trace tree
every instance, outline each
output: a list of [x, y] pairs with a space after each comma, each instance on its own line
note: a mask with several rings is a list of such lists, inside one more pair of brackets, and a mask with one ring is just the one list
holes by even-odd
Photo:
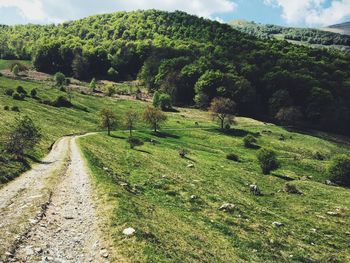
[[154, 107], [158, 107], [159, 105], [160, 92], [158, 91], [156, 91], [153, 96], [153, 100], [152, 103]]
[[129, 139], [127, 140], [129, 144], [131, 149], [134, 149], [135, 147], [144, 145], [144, 142], [138, 138], [130, 137], [131, 138], [127, 138]]
[[12, 69], [12, 73], [16, 76], [18, 76], [19, 72], [20, 69], [18, 65], [16, 65], [18, 64], [14, 65]]
[[163, 123], [167, 120], [167, 116], [160, 110], [157, 108], [151, 107], [147, 107], [143, 114], [143, 117], [144, 121], [151, 125], [152, 129], [154, 129], [154, 133], [155, 131], [156, 133], [159, 128], [161, 123]]
[[76, 51], [76, 53], [72, 62], [72, 67], [73, 75], [76, 79], [85, 80], [88, 76], [89, 64], [86, 58], [82, 55], [81, 51]]
[[108, 136], [112, 135], [110, 134], [111, 130], [115, 129], [117, 125], [116, 117], [114, 113], [111, 110], [104, 108], [100, 110], [100, 124], [101, 128], [103, 128], [107, 129], [108, 135]]
[[32, 98], [36, 98], [37, 96], [37, 91], [35, 88], [31, 90], [30, 94]]
[[224, 129], [225, 120], [227, 119], [230, 124], [232, 123], [234, 119], [234, 115], [236, 112], [236, 103], [233, 101], [227, 98], [214, 98], [212, 102], [210, 108], [211, 113], [212, 111], [213, 117], [220, 119], [219, 120], [221, 129]]
[[130, 137], [132, 137], [132, 132], [134, 128], [135, 124], [139, 117], [138, 113], [132, 110], [126, 112], [125, 117], [125, 124], [128, 129], [130, 133]]
[[159, 97], [159, 105], [158, 105], [163, 111], [168, 110], [170, 110], [172, 107], [172, 101], [170, 95], [166, 94], [161, 94]]
[[93, 78], [90, 83], [90, 88], [91, 88], [93, 92], [95, 92], [97, 87], [97, 83], [95, 78]]
[[294, 125], [298, 123], [302, 118], [303, 115], [299, 109], [295, 107], [286, 107], [288, 108], [283, 108], [279, 110], [275, 117], [275, 118], [283, 124], [290, 124]]
[[278, 168], [280, 166], [276, 157], [276, 153], [274, 151], [267, 149], [262, 149], [258, 152], [257, 156], [260, 166], [262, 170], [263, 174], [267, 175], [271, 173], [270, 172]]
[[332, 159], [331, 164], [329, 168], [329, 173], [331, 177], [331, 180], [340, 185], [347, 186], [345, 187], [350, 187], [350, 157], [346, 155], [340, 155], [336, 156]]
[[14, 126], [9, 133], [7, 137], [6, 148], [7, 152], [15, 155], [22, 158], [26, 151], [32, 150], [35, 146], [40, 140], [42, 136], [39, 128], [36, 126], [31, 118], [27, 116], [21, 118], [17, 118]]
[[66, 83], [66, 77], [63, 73], [59, 72], [57, 72], [54, 77], [54, 79], [56, 83], [57, 86], [64, 86]]

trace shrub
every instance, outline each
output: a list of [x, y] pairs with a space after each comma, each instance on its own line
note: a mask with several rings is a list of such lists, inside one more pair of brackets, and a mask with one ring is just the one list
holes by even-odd
[[55, 101], [53, 101], [51, 105], [55, 107], [64, 107], [69, 108], [73, 106], [71, 102], [65, 97], [64, 96], [61, 96], [57, 97]]
[[15, 112], [20, 112], [20, 110], [18, 106], [14, 106], [10, 108], [12, 109], [11, 110]]
[[14, 75], [17, 76], [18, 76], [20, 70], [18, 65], [17, 64], [13, 66], [12, 70], [11, 70]]
[[18, 100], [24, 100], [25, 96], [26, 95], [15, 92], [12, 96], [13, 99]]
[[141, 146], [145, 143], [141, 140], [137, 138], [131, 137], [127, 140], [130, 145], [130, 148], [133, 149], [138, 146]]
[[271, 171], [275, 170], [280, 166], [276, 157], [276, 153], [274, 151], [266, 149], [262, 149], [258, 152], [257, 157], [258, 160], [263, 173], [264, 175], [270, 174]]
[[36, 89], [32, 89], [30, 93], [30, 94], [32, 98], [36, 98], [37, 96], [37, 90]]
[[160, 93], [157, 91], [156, 91], [153, 96], [153, 102], [152, 102], [154, 107], [158, 107], [159, 105], [159, 101]]
[[247, 148], [252, 148], [256, 145], [254, 144], [258, 142], [257, 141], [255, 137], [251, 135], [246, 135], [248, 136], [244, 137], [243, 142], [244, 142], [244, 146]]
[[334, 182], [338, 184], [343, 186], [350, 187], [350, 157], [345, 155], [340, 155], [336, 156], [332, 159], [330, 167], [329, 166], [330, 179]]
[[166, 94], [162, 94], [159, 96], [159, 100], [158, 105], [163, 111], [166, 110], [170, 110], [172, 107], [172, 101], [170, 95]]
[[237, 162], [239, 161], [239, 159], [238, 155], [234, 153], [229, 153], [231, 154], [227, 154], [226, 159], [229, 160]]
[[107, 95], [109, 97], [111, 97], [116, 94], [116, 89], [113, 85], [109, 84], [109, 86], [108, 84], [104, 90], [106, 96]]
[[12, 96], [14, 92], [14, 90], [12, 89], [6, 89], [5, 91], [5, 95], [10, 96]]
[[57, 86], [62, 86], [66, 84], [66, 78], [64, 74], [60, 72], [57, 72], [54, 77], [54, 79], [56, 83]]
[[18, 94], [19, 93], [22, 94], [27, 95], [27, 93], [25, 89], [21, 86], [18, 86], [16, 90]]
[[8, 106], [4, 106], [4, 110], [7, 111], [11, 110], [10, 109], [10, 107]]

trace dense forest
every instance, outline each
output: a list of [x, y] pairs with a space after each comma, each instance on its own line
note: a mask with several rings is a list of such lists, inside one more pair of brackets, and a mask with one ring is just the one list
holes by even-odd
[[233, 27], [233, 28], [245, 33], [264, 39], [268, 39], [276, 37], [286, 40], [296, 41], [312, 45], [319, 45], [329, 47], [335, 47], [342, 50], [346, 51], [350, 51], [350, 36], [336, 33], [332, 32], [328, 32], [316, 29], [302, 28], [284, 27], [276, 25], [272, 25], [268, 24], [267, 25], [250, 22], [242, 20], [237, 20], [230, 23]]
[[89, 81], [93, 78], [119, 81], [123, 80], [138, 79], [151, 91], [159, 90], [170, 95], [175, 105], [195, 105], [206, 108], [214, 97], [228, 97], [236, 102], [238, 114], [269, 120], [278, 120], [287, 124], [300, 125], [343, 133], [350, 134], [350, 55], [336, 50], [315, 49], [272, 39], [260, 39], [238, 31], [228, 25], [179, 12], [171, 13], [153, 10], [148, 11], [124, 12], [94, 16], [81, 20], [55, 25], [38, 25], [0, 26], [0, 58], [13, 59], [32, 59], [37, 70], [49, 73], [62, 72], [69, 76]]

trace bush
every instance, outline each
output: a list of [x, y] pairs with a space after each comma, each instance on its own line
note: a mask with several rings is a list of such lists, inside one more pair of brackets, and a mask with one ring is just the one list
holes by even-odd
[[332, 159], [331, 164], [329, 168], [330, 179], [334, 182], [338, 184], [343, 186], [350, 187], [350, 157], [345, 155], [340, 155], [336, 156]]
[[129, 145], [130, 143], [130, 148], [133, 149], [138, 146], [142, 146], [144, 143], [143, 141], [137, 138], [131, 137], [128, 140]]
[[227, 154], [226, 159], [229, 160], [237, 162], [239, 161], [239, 159], [238, 155], [234, 153], [229, 153], [231, 154]]
[[20, 70], [18, 65], [17, 64], [15, 65], [14, 66], [11, 71], [12, 71], [12, 73], [16, 76], [18, 76]]
[[66, 84], [66, 78], [64, 74], [60, 72], [57, 72], [54, 77], [54, 79], [56, 83], [57, 86], [62, 86]]
[[172, 100], [170, 96], [171, 95], [165, 94], [161, 94], [159, 97], [159, 103], [158, 101], [159, 105], [158, 105], [163, 111], [166, 110], [170, 110], [172, 107]]
[[25, 89], [21, 86], [18, 86], [16, 90], [18, 94], [19, 93], [25, 95], [27, 95], [27, 93]]
[[113, 85], [109, 84], [109, 86], [108, 84], [104, 90], [106, 96], [107, 95], [109, 97], [111, 97], [116, 94], [116, 89]]
[[20, 112], [20, 110], [18, 106], [14, 106], [10, 108], [12, 109], [11, 110], [15, 112]]
[[266, 149], [262, 149], [258, 152], [257, 156], [260, 166], [262, 170], [263, 174], [267, 175], [270, 174], [271, 171], [275, 170], [280, 166], [276, 157], [276, 153], [274, 151]]
[[14, 90], [12, 89], [6, 89], [5, 91], [5, 95], [10, 96], [12, 96], [14, 92]]
[[255, 147], [255, 143], [257, 143], [257, 141], [255, 137], [251, 135], [246, 135], [248, 136], [244, 137], [243, 142], [244, 142], [244, 146], [247, 148], [251, 148]]
[[24, 100], [25, 96], [26, 95], [15, 92], [12, 96], [13, 99], [18, 100]]
[[159, 105], [159, 101], [160, 93], [157, 91], [156, 91], [153, 96], [153, 100], [152, 102], [154, 107], [158, 107]]
[[64, 107], [69, 108], [73, 106], [71, 102], [70, 101], [69, 102], [67, 98], [63, 96], [60, 96], [56, 98], [56, 100], [51, 103], [52, 106], [57, 107]]
[[7, 111], [11, 110], [10, 109], [10, 107], [8, 106], [4, 106], [4, 110]]
[[32, 89], [30, 93], [30, 94], [32, 98], [36, 98], [37, 96], [37, 90], [36, 89]]

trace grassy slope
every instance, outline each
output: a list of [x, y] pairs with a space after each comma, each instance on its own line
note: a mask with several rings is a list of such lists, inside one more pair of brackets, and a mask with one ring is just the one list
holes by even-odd
[[[115, 131], [113, 139], [101, 134], [80, 139], [80, 143], [98, 186], [106, 196], [106, 205], [110, 208], [110, 227], [106, 231], [114, 238], [116, 251], [130, 262], [237, 262], [241, 261], [256, 262], [325, 262], [333, 258], [343, 262], [350, 260], [348, 248], [350, 221], [349, 211], [350, 205], [350, 192], [346, 189], [331, 187], [322, 184], [327, 175], [326, 170], [329, 160], [317, 161], [314, 154], [318, 151], [329, 158], [337, 153], [350, 153], [349, 149], [314, 137], [287, 132], [281, 128], [247, 119], [239, 118], [236, 130], [230, 134], [223, 134], [215, 130], [167, 131], [167, 136], [157, 137], [148, 132], [137, 132], [137, 136], [147, 140], [156, 140], [156, 144], [147, 143], [138, 150], [130, 150], [126, 141], [127, 134]], [[242, 136], [249, 133], [257, 135], [260, 146], [272, 148], [277, 151], [283, 167], [270, 176], [263, 176], [256, 162], [256, 150], [243, 148]], [[170, 117], [172, 127], [189, 127], [198, 119], [203, 126], [212, 125], [210, 118], [205, 112], [186, 110], [186, 112], [175, 113]], [[297, 179], [308, 176], [312, 180], [297, 180], [293, 182], [305, 194], [301, 196], [288, 194], [282, 191], [286, 182], [278, 176], [288, 175]], [[195, 165], [194, 169], [186, 168], [190, 160], [178, 158], [178, 150], [182, 148], [187, 148]], [[238, 208], [232, 215], [217, 210], [225, 202], [235, 203]], [[265, 194], [261, 197], [254, 197], [249, 192], [249, 183], [257, 183]], [[137, 236], [126, 240], [121, 233], [125, 227], [134, 227], [137, 231]], [[226, 154], [232, 152], [237, 153], [241, 159], [240, 164], [225, 160]], [[128, 192], [120, 182], [127, 182], [138, 189], [139, 195]], [[340, 215], [333, 217], [326, 213], [339, 208]], [[276, 220], [286, 225], [278, 229], [271, 224]], [[280, 134], [284, 134], [287, 140], [279, 141]], [[191, 200], [191, 195], [196, 195], [199, 199]], [[268, 130], [273, 134], [262, 133]]]
[[[40, 144], [31, 155], [37, 158], [42, 158], [48, 151], [48, 149], [53, 142], [64, 135], [83, 132], [94, 131], [98, 130], [98, 111], [103, 107], [108, 107], [115, 111], [120, 117], [122, 113], [131, 106], [137, 107], [137, 102], [132, 105], [126, 101], [116, 101], [106, 98], [91, 97], [77, 93], [74, 93], [73, 104], [81, 108], [87, 107], [88, 112], [78, 109], [56, 108], [42, 104], [36, 100], [28, 97], [23, 101], [17, 101], [8, 96], [3, 95], [6, 88], [16, 89], [17, 85], [22, 85], [28, 93], [35, 87], [38, 91], [38, 98], [53, 100], [58, 96], [66, 94], [57, 89], [40, 83], [16, 80], [11, 80], [4, 77], [0, 77], [0, 129], [2, 140], [5, 136], [7, 131], [18, 115], [29, 115], [42, 130], [43, 138]], [[21, 163], [10, 161], [6, 163], [0, 162], [0, 184], [6, 181], [5, 176], [10, 180], [24, 170]], [[18, 106], [20, 109], [20, 113], [4, 110], [4, 106]]]
[[19, 62], [24, 65], [28, 67], [32, 67], [30, 66], [32, 65], [30, 61], [16, 60], [4, 60], [0, 59], [0, 70], [9, 69], [12, 64], [16, 62]]

